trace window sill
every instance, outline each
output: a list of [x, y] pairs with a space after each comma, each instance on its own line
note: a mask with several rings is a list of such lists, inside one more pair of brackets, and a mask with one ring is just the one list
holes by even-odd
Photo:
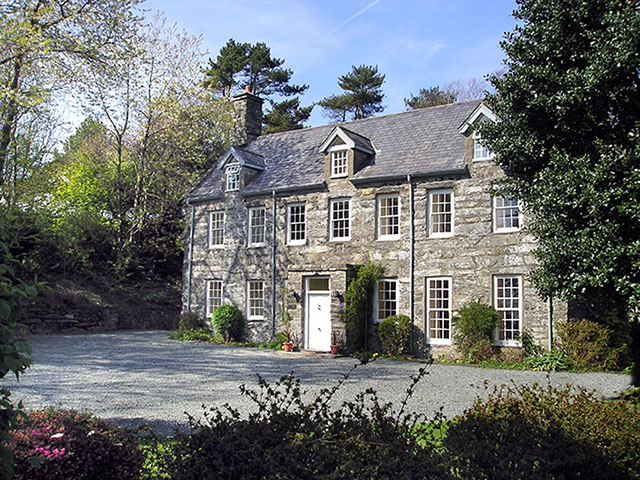
[[305, 246], [307, 244], [306, 241], [304, 242], [291, 242], [286, 245], [288, 246]]
[[351, 241], [351, 237], [346, 238], [346, 237], [344, 238], [333, 238], [329, 239], [329, 242], [336, 243], [345, 242], [349, 242]]
[[211, 250], [219, 250], [224, 248], [226, 246], [223, 244], [221, 245], [211, 245], [208, 247], [210, 251]]
[[522, 231], [522, 228], [511, 228], [507, 229], [496, 229], [492, 232], [494, 233], [499, 234], [513, 233]]
[[399, 235], [395, 236], [386, 236], [377, 238], [377, 241], [381, 241], [383, 242], [390, 241], [394, 241], [401, 240], [402, 237]]
[[495, 156], [491, 156], [493, 157], [481, 158], [472, 158], [472, 163], [483, 163], [493, 161], [495, 158]]
[[428, 345], [439, 346], [451, 346], [452, 344], [451, 340], [449, 339], [427, 339], [427, 343]]
[[260, 244], [252, 244], [247, 246], [248, 249], [254, 249], [263, 248], [267, 245], [264, 243]]
[[454, 234], [447, 234], [441, 235], [443, 234], [430, 234], [427, 238], [434, 239], [453, 238], [454, 236]]
[[493, 346], [502, 347], [522, 347], [522, 343], [519, 341], [511, 340], [507, 340], [509, 341], [500, 341], [494, 342]]
[[348, 174], [343, 174], [345, 175], [332, 175], [328, 178], [331, 179], [346, 179], [348, 176]]

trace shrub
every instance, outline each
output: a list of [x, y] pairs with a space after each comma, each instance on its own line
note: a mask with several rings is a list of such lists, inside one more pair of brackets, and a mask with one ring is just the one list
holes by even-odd
[[193, 330], [201, 328], [205, 326], [204, 322], [201, 316], [196, 313], [192, 312], [186, 312], [179, 315], [178, 326], [178, 330]]
[[197, 328], [195, 329], [180, 329], [169, 333], [167, 337], [173, 340], [188, 341], [213, 342], [215, 341], [215, 338], [208, 329], [204, 328]]
[[614, 369], [618, 366], [618, 362], [621, 350], [612, 346], [611, 341], [611, 330], [593, 321], [585, 319], [572, 319], [558, 324], [558, 336], [561, 343], [560, 347], [574, 368], [580, 370], [599, 370]]
[[398, 315], [385, 318], [378, 327], [378, 336], [383, 349], [388, 355], [400, 355], [406, 350], [408, 343], [412, 327], [412, 323], [410, 318], [404, 315]]
[[570, 363], [565, 353], [559, 349], [555, 349], [535, 356], [526, 357], [523, 362], [526, 368], [538, 371], [565, 371], [571, 369]]
[[536, 341], [533, 335], [529, 330], [525, 328], [520, 336], [522, 351], [524, 357], [532, 357], [541, 355], [544, 353], [542, 348]]
[[112, 479], [116, 480], [138, 479], [142, 462], [142, 456], [133, 437], [124, 429], [90, 414], [77, 412], [73, 410], [50, 409], [30, 412], [21, 418], [19, 428], [12, 433], [14, 448], [16, 480], [75, 480]]
[[454, 333], [454, 338], [457, 343], [457, 347], [466, 359], [475, 362], [485, 360], [491, 357], [493, 353], [491, 338], [493, 330], [499, 320], [499, 314], [494, 308], [486, 304], [479, 302], [470, 302], [457, 311], [457, 314], [453, 317]]
[[452, 467], [458, 469], [459, 478], [494, 479], [547, 479], [610, 478], [623, 479], [640, 478], [640, 407], [624, 402], [607, 402], [599, 400], [591, 393], [581, 389], [533, 386], [503, 387], [491, 391], [486, 401], [476, 400], [473, 408], [451, 423], [443, 443]]
[[212, 327], [213, 325], [215, 335], [221, 337], [226, 342], [231, 340], [237, 341], [241, 339], [243, 331], [244, 319], [243, 315], [239, 308], [233, 305], [223, 305], [216, 308], [212, 317]]
[[430, 432], [423, 432], [418, 442], [415, 432], [416, 418], [394, 413], [391, 404], [381, 404], [373, 391], [366, 391], [336, 410], [328, 408], [332, 397], [339, 385], [332, 389], [324, 389], [308, 403], [304, 400], [299, 380], [287, 375], [272, 385], [259, 377], [259, 391], [242, 388], [242, 394], [249, 397], [258, 406], [257, 411], [242, 419], [238, 411], [214, 408], [206, 411], [204, 420], [190, 420], [194, 432], [190, 435], [178, 434], [172, 454], [166, 457], [167, 470], [173, 480], [200, 480], [205, 478], [280, 479], [284, 478], [363, 479], [380, 478], [453, 479], [447, 467], [443, 466], [425, 438]]
[[361, 350], [364, 346], [364, 337], [367, 333], [368, 326], [370, 321], [373, 304], [374, 292], [378, 281], [384, 271], [383, 267], [376, 265], [368, 261], [365, 265], [359, 267], [355, 278], [349, 283], [345, 295], [346, 337], [346, 345], [348, 349], [355, 350]]

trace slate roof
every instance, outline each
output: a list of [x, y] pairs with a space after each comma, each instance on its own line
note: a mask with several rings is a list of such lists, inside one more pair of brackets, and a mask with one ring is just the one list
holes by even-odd
[[[465, 138], [457, 130], [481, 102], [473, 101], [463, 103], [432, 107], [383, 116], [341, 123], [341, 127], [355, 134], [352, 138], [364, 137], [360, 141], [371, 140], [376, 152], [371, 162], [352, 177], [353, 183], [399, 178], [408, 175], [425, 175], [456, 171], [462, 171], [465, 167]], [[289, 131], [260, 136], [242, 150], [259, 156], [263, 159], [265, 167], [240, 193], [247, 195], [292, 189], [319, 187], [324, 183], [324, 156], [318, 149], [336, 125], [331, 125]], [[221, 171], [213, 167], [189, 195], [190, 199], [221, 197]]]
[[[244, 166], [255, 167], [259, 167], [259, 169], [263, 169], [265, 165], [264, 159], [262, 155], [247, 150], [243, 148], [233, 146], [227, 152], [232, 155], [237, 159], [240, 164]], [[221, 162], [218, 167], [219, 168], [223, 167], [222, 166]], [[223, 154], [223, 158], [225, 157]]]
[[356, 147], [359, 147], [364, 150], [374, 151], [374, 147], [370, 139], [363, 136], [344, 127], [344, 125], [341, 125], [340, 128], [354, 143]]

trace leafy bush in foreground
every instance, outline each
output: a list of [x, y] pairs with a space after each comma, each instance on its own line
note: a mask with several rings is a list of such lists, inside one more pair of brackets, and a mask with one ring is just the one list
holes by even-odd
[[[373, 390], [367, 390], [337, 409], [331, 409], [328, 404], [342, 382], [332, 389], [325, 389], [309, 403], [304, 402], [299, 380], [285, 376], [272, 385], [259, 377], [259, 389], [255, 391], [242, 387], [242, 393], [258, 405], [258, 411], [243, 419], [237, 411], [230, 407], [223, 409], [213, 408], [205, 412], [205, 419], [199, 422], [191, 417], [192, 435], [178, 435], [171, 455], [166, 457], [166, 468], [173, 480], [196, 480], [225, 478], [261, 479], [306, 478], [345, 479], [397, 478], [428, 479], [452, 479], [448, 468], [440, 464], [438, 456], [423, 438], [418, 442], [414, 433], [418, 417], [403, 414], [404, 401], [400, 413], [394, 413], [390, 404], [381, 404]], [[424, 368], [414, 379], [413, 386], [425, 372]]]
[[378, 327], [378, 334], [381, 345], [385, 353], [392, 355], [401, 355], [407, 348], [412, 327], [412, 323], [410, 318], [404, 315], [396, 315], [385, 318]]
[[59, 410], [52, 408], [45, 410], [33, 411], [21, 418], [18, 429], [12, 432], [15, 462], [15, 480], [81, 480], [108, 479], [119, 480], [138, 479], [142, 462], [142, 456], [133, 437], [124, 429], [90, 414], [69, 410]]
[[486, 401], [477, 400], [473, 408], [451, 424], [443, 441], [451, 465], [458, 469], [460, 478], [491, 479], [562, 479], [604, 478], [631, 479], [640, 477], [640, 407], [626, 402], [607, 402], [599, 400], [590, 392], [569, 387], [559, 388], [535, 386], [503, 387], [493, 390]]

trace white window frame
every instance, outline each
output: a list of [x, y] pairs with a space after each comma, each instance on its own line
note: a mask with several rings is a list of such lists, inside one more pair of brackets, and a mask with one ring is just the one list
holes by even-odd
[[[248, 280], [246, 287], [246, 315], [248, 320], [264, 320], [265, 316], [264, 314], [265, 306], [265, 282], [262, 280]], [[251, 296], [252, 292], [252, 284], [261, 284], [262, 298], [260, 299], [254, 299], [262, 302], [262, 314], [260, 315], [252, 313], [253, 307], [251, 302], [254, 300]]]
[[[352, 226], [351, 203], [351, 198], [336, 198], [330, 200], [329, 217], [329, 235], [330, 241], [350, 241], [351, 239]], [[348, 223], [348, 236], [338, 237], [334, 236], [334, 223], [341, 220], [334, 220], [334, 206], [339, 202], [347, 202], [348, 206], [347, 213], [348, 215], [346, 219]]]
[[[341, 146], [330, 149], [330, 178], [344, 178], [348, 176], [349, 158], [349, 154], [347, 146]], [[344, 165], [341, 165], [340, 171], [337, 173], [336, 164], [336, 160], [338, 160], [338, 156], [340, 156], [340, 160], [344, 160]]]
[[[225, 228], [225, 212], [219, 210], [215, 211], [209, 212], [209, 227], [208, 244], [210, 249], [220, 248], [224, 248]], [[221, 215], [221, 228], [216, 230], [221, 231], [221, 235], [222, 242], [213, 244], [213, 215]]]
[[[248, 233], [247, 243], [249, 248], [261, 247], [265, 246], [266, 242], [266, 211], [265, 207], [250, 207], [248, 210], [248, 218], [247, 220], [248, 224], [247, 235]], [[257, 212], [262, 212], [263, 221], [262, 225], [254, 225], [254, 214]], [[258, 227], [261, 227], [262, 231], [262, 241], [253, 242], [253, 238], [254, 234]]]
[[[210, 320], [212, 315], [216, 308], [223, 304], [224, 294], [224, 286], [222, 280], [216, 279], [208, 279], [206, 282], [206, 293], [205, 314], [207, 319]], [[212, 297], [212, 288], [211, 288], [214, 283], [220, 283], [220, 297]], [[215, 308], [211, 308], [211, 305], [214, 298], [219, 298], [219, 304]]]
[[[472, 135], [473, 141], [473, 161], [476, 162], [488, 161], [494, 159], [495, 155], [485, 146], [481, 142], [482, 138], [480, 132], [474, 131]], [[482, 154], [479, 156], [477, 155], [478, 151]]]
[[[452, 323], [452, 302], [453, 284], [452, 277], [448, 276], [440, 276], [436, 277], [426, 277], [426, 304], [425, 308], [426, 316], [426, 323], [427, 343], [434, 345], [451, 345], [452, 343], [453, 332]], [[448, 328], [449, 338], [436, 338], [431, 336], [431, 311], [448, 312]], [[431, 281], [448, 281], [448, 286], [447, 290], [448, 294], [448, 308], [431, 308], [432, 293], [431, 292]], [[432, 299], [437, 301], [443, 299]], [[436, 330], [446, 330], [444, 329], [440, 329], [436, 328]]]
[[511, 206], [507, 207], [503, 206], [499, 207], [497, 203], [498, 203], [499, 199], [503, 199], [505, 202], [507, 199], [512, 200], [512, 198], [501, 196], [493, 196], [493, 233], [508, 233], [522, 230], [523, 220], [521, 201], [517, 201], [518, 215], [518, 227], [498, 227], [498, 221], [499, 213], [508, 209], [515, 208]]
[[[503, 312], [518, 312], [518, 323], [517, 338], [504, 339], [500, 340], [500, 325], [497, 326], [494, 333], [495, 343], [502, 346], [521, 346], [520, 340], [523, 326], [523, 279], [522, 275], [516, 274], [511, 275], [505, 274], [494, 275], [493, 280], [493, 304], [502, 319]], [[518, 304], [517, 308], [501, 306], [498, 298], [499, 289], [498, 285], [500, 280], [506, 279], [518, 279], [518, 294], [517, 298], [512, 296], [502, 298], [510, 300], [517, 299]], [[516, 330], [511, 328], [508, 332], [513, 332]]]
[[[453, 237], [455, 232], [455, 197], [453, 188], [447, 188], [443, 189], [429, 190], [428, 215], [428, 233], [430, 238], [446, 238]], [[446, 194], [450, 194], [450, 202], [451, 208], [450, 212], [451, 218], [451, 232], [433, 232], [433, 216], [434, 215], [433, 208], [434, 203], [433, 198], [435, 195]], [[438, 215], [442, 215], [442, 213], [438, 213]]]
[[[382, 194], [377, 196], [377, 238], [380, 240], [396, 240], [400, 238], [401, 234], [401, 199], [400, 194], [394, 194]], [[397, 228], [398, 232], [394, 234], [383, 234], [382, 229], [382, 201], [389, 199], [397, 199]], [[393, 218], [393, 215], [387, 215], [386, 218]]]
[[[294, 246], [301, 245], [305, 245], [307, 240], [306, 221], [307, 217], [306, 206], [306, 202], [299, 202], [295, 203], [287, 204], [287, 244]], [[294, 222], [298, 225], [303, 225], [303, 230], [302, 230], [304, 238], [300, 239], [291, 239], [293, 231], [291, 227], [292, 223], [292, 208], [303, 207], [304, 222]]]
[[225, 191], [227, 192], [238, 191], [240, 187], [240, 166], [237, 162], [226, 166], [225, 171], [226, 181], [226, 185]]
[[399, 282], [397, 279], [389, 278], [381, 278], [377, 282], [374, 294], [374, 323], [381, 323], [388, 315], [382, 318], [380, 318], [379, 294], [380, 284], [384, 282], [396, 285], [395, 286], [395, 312], [390, 315], [398, 315], [399, 291]]

